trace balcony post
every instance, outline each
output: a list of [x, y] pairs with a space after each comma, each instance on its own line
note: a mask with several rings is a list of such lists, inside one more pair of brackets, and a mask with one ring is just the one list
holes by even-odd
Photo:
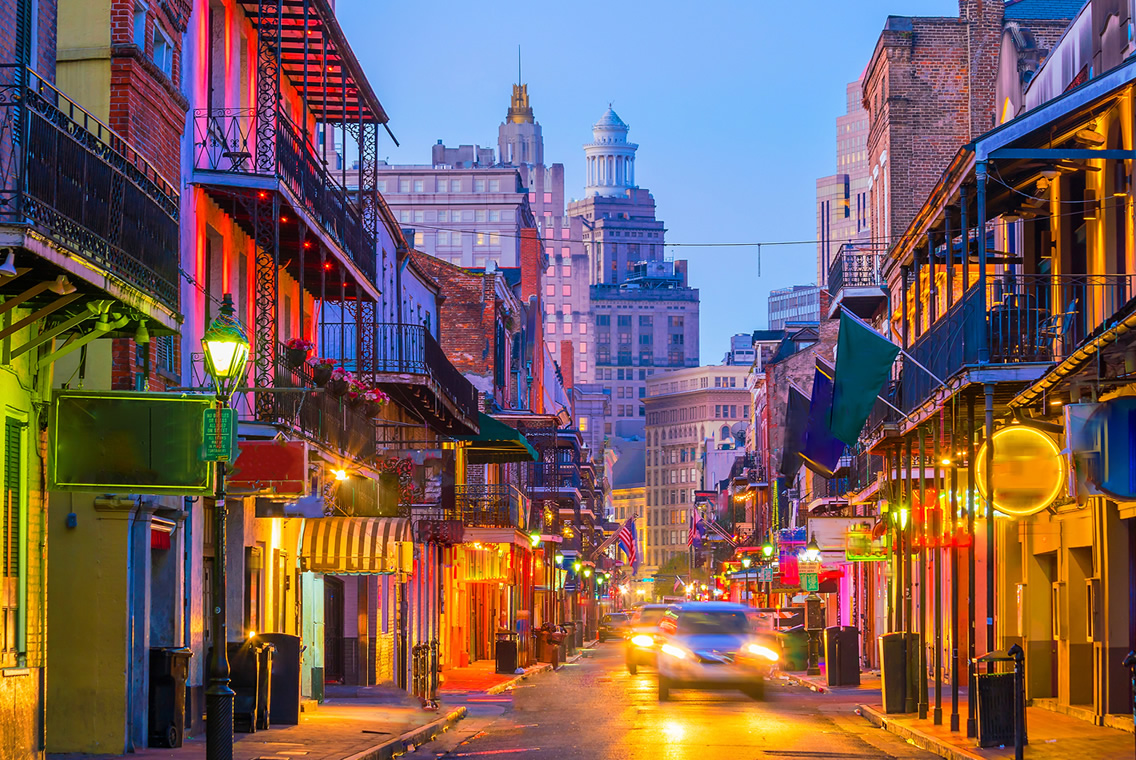
[[[975, 626], [975, 548], [973, 539], [974, 527], [975, 484], [974, 479], [974, 466], [968, 466], [967, 489], [967, 533], [971, 538], [968, 550], [968, 597], [969, 601], [968, 628], [968, 687], [971, 693], [976, 693], [975, 667], [973, 661], [976, 654]], [[968, 463], [974, 461], [976, 432], [975, 415], [975, 394], [971, 393], [967, 398], [967, 447]], [[968, 737], [976, 736], [977, 725], [976, 700], [969, 700], [967, 731]]]
[[910, 343], [908, 313], [907, 305], [909, 296], [909, 285], [908, 280], [910, 269], [906, 264], [901, 267], [901, 293], [902, 307], [901, 311], [902, 315], [902, 341], [904, 348], [910, 348]]
[[929, 312], [928, 318], [929, 326], [936, 320], [937, 312], [937, 285], [936, 281], [937, 267], [937, 263], [935, 257], [932, 230], [927, 230], [927, 250], [929, 273], [929, 300], [928, 304]]
[[914, 272], [915, 289], [914, 300], [915, 323], [913, 327], [913, 338], [918, 339], [922, 334], [922, 295], [921, 268], [919, 260], [919, 249], [916, 245], [913, 249], [912, 255]]
[[939, 439], [933, 417], [929, 427], [933, 438], [934, 484], [936, 495], [936, 504], [932, 512], [933, 524], [931, 533], [935, 536], [934, 557], [934, 582], [933, 621], [935, 648], [934, 652], [935, 688], [935, 701], [932, 715], [933, 725], [942, 725], [943, 720], [942, 697], [942, 622], [942, 511], [938, 497], [941, 493], [939, 446]]
[[969, 275], [970, 270], [969, 265], [969, 239], [968, 216], [968, 203], [965, 188], [965, 183], [959, 188], [960, 202], [960, 224], [963, 278], [962, 294], [966, 293], [970, 286]]
[[[985, 455], [985, 472], [987, 494], [986, 507], [986, 634], [987, 652], [993, 652], [995, 648], [994, 597], [994, 573], [995, 549], [993, 496], [994, 492], [993, 460], [994, 454], [993, 438], [994, 428], [994, 385], [987, 382], [984, 386], [985, 437], [987, 443]], [[989, 669], [993, 670], [993, 663], [989, 663]], [[974, 543], [972, 539], [972, 552], [974, 552]]]
[[[987, 323], [987, 284], [986, 279], [987, 271], [986, 232], [986, 190], [987, 166], [985, 161], [978, 161], [976, 165], [975, 172], [977, 188], [976, 207], [976, 227], [978, 236], [979, 282], [980, 287], [978, 311], [982, 316], [983, 323]], [[988, 328], [984, 326], [979, 335], [978, 359], [980, 364], [989, 364], [990, 356]]]
[[926, 521], [928, 517], [925, 474], [926, 452], [923, 426], [918, 426], [917, 431], [918, 443], [920, 523], [919, 528], [921, 538], [917, 563], [919, 570], [919, 622], [920, 648], [918, 661], [919, 673], [918, 714], [921, 720], [926, 720], [928, 709], [927, 668], [926, 654], [927, 636], [927, 575], [928, 533]]
[[953, 278], [954, 270], [953, 266], [954, 262], [953, 242], [950, 221], [950, 205], [944, 207], [944, 220], [946, 283], [946, 310], [949, 311], [953, 302]]

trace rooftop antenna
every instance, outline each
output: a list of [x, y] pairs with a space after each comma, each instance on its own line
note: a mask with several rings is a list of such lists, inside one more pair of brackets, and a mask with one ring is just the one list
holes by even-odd
[[522, 45], [518, 44], [518, 74], [517, 83], [519, 86], [522, 82], [521, 75], [521, 46]]

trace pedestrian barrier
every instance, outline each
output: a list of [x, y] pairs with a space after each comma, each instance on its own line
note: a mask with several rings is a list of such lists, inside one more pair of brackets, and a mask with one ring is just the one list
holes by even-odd
[[436, 705], [438, 700], [438, 651], [439, 643], [436, 639], [413, 646], [411, 653], [412, 675], [412, 692], [426, 704]]

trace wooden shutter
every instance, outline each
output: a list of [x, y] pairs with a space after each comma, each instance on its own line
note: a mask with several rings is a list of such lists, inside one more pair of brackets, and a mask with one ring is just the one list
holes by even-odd
[[21, 484], [22, 458], [22, 426], [19, 421], [7, 418], [4, 433], [3, 470], [3, 502], [0, 517], [0, 577], [13, 578], [18, 575], [20, 544], [19, 538], [20, 510], [22, 501]]

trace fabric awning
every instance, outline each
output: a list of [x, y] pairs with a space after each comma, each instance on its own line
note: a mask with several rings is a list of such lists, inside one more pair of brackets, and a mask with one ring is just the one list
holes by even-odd
[[474, 464], [514, 462], [532, 462], [540, 460], [537, 452], [520, 432], [488, 415], [479, 412], [479, 433], [473, 436], [460, 436], [456, 439], [472, 443], [467, 452], [467, 462]]
[[334, 574], [389, 574], [413, 571], [413, 540], [410, 522], [402, 518], [329, 517], [309, 519], [305, 522], [301, 556], [301, 570]]

